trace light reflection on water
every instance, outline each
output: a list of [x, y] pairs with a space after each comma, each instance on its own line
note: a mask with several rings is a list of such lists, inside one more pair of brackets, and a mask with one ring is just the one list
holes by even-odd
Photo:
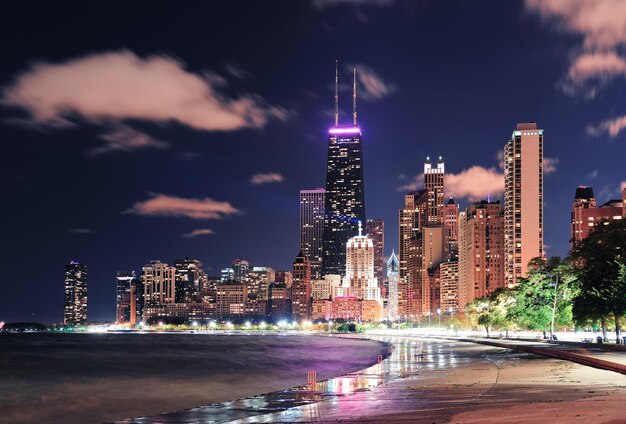
[[[335, 403], [338, 408], [347, 412], [352, 406], [350, 402], [339, 402], [339, 398], [358, 392], [367, 391], [377, 386], [399, 378], [419, 378], [420, 372], [458, 367], [461, 363], [469, 362], [470, 358], [459, 358], [452, 350], [444, 348], [443, 343], [449, 348], [454, 343], [425, 339], [416, 339], [404, 337], [376, 336], [373, 339], [388, 343], [392, 346], [391, 354], [381, 362], [360, 371], [312, 384], [242, 399], [154, 416], [120, 421], [120, 423], [181, 424], [204, 422], [213, 422], [236, 421], [250, 423], [270, 422], [277, 417], [271, 413], [282, 412], [281, 418], [287, 420], [315, 420], [318, 413], [316, 404], [323, 400]], [[293, 408], [306, 405], [306, 408]]]

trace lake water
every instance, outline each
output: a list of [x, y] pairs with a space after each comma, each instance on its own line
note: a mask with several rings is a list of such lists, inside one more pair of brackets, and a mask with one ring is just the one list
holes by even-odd
[[15, 423], [96, 423], [149, 415], [214, 403], [305, 384], [308, 370], [316, 370], [318, 380], [352, 372], [374, 364], [386, 346], [374, 341], [305, 335], [133, 334], [0, 334], [0, 422]]

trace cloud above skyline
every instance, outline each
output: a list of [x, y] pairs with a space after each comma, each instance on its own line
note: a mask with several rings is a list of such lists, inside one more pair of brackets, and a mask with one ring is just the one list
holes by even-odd
[[279, 173], [273, 172], [268, 173], [261, 173], [251, 176], [250, 181], [251, 184], [256, 185], [270, 183], [279, 183], [284, 181], [284, 177]]
[[312, 0], [311, 3], [315, 9], [322, 10], [328, 8], [340, 6], [344, 5], [360, 7], [363, 6], [382, 7], [386, 7], [394, 5], [394, 0]]
[[93, 230], [85, 228], [71, 228], [73, 229], [69, 229], [69, 232], [77, 234], [93, 234]]
[[4, 87], [0, 104], [25, 110], [29, 114], [28, 122], [34, 125], [52, 127], [74, 126], [76, 117], [99, 125], [129, 119], [143, 120], [161, 123], [175, 122], [198, 130], [211, 131], [233, 131], [249, 128], [264, 128], [271, 120], [286, 120], [287, 114], [285, 109], [267, 104], [263, 98], [255, 94], [245, 94], [233, 99], [224, 94], [227, 83], [222, 77], [211, 73], [200, 74], [186, 70], [184, 62], [166, 55], [156, 55], [141, 57], [128, 50], [122, 50], [89, 55], [54, 64], [42, 62], [33, 64], [28, 70], [18, 75], [11, 84]]
[[147, 216], [182, 217], [199, 220], [217, 219], [216, 220], [243, 213], [228, 202], [224, 201], [219, 201], [209, 198], [184, 198], [156, 193], [149, 193], [150, 198], [144, 201], [137, 202], [129, 209], [123, 213]]
[[208, 235], [213, 235], [214, 231], [210, 229], [206, 228], [202, 228], [200, 229], [196, 229], [182, 235], [183, 238], [195, 238], [199, 236]]
[[549, 174], [553, 173], [557, 171], [557, 166], [559, 163], [559, 161], [558, 157], [544, 157], [543, 162], [543, 170], [544, 174]]
[[[356, 64], [357, 72], [358, 87], [357, 88], [357, 97], [369, 102], [380, 100], [390, 95], [397, 90], [397, 87], [393, 84], [385, 80], [369, 66], [362, 64]], [[348, 66], [351, 71], [353, 66]]]
[[626, 126], [626, 114], [613, 118], [607, 119], [601, 122], [597, 125], [591, 125], [587, 126], [586, 131], [588, 135], [595, 136], [599, 136], [605, 133], [609, 135], [610, 138], [614, 138], [622, 132]]
[[529, 11], [539, 14], [544, 21], [562, 31], [578, 35], [582, 38], [580, 47], [575, 53], [572, 61], [561, 85], [564, 92], [572, 95], [581, 94], [589, 99], [595, 97], [598, 91], [610, 81], [616, 77], [626, 75], [626, 60], [621, 54], [626, 44], [626, 2], [619, 0], [525, 0], [526, 7]]
[[144, 132], [136, 130], [124, 124], [117, 124], [99, 137], [106, 142], [104, 145], [91, 149], [87, 152], [87, 156], [93, 157], [118, 151], [127, 152], [138, 150], [150, 149], [167, 150], [171, 145], [167, 142], [151, 136]]

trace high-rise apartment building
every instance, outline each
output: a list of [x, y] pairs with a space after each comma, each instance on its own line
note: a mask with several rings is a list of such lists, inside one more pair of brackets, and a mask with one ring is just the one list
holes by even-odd
[[297, 321], [306, 320], [310, 319], [311, 305], [311, 270], [310, 263], [303, 253], [299, 252], [293, 263], [292, 284], [291, 288], [292, 302], [292, 320]]
[[344, 275], [345, 271], [346, 254], [345, 247], [348, 240], [358, 233], [357, 222], [365, 222], [365, 208], [361, 130], [357, 125], [356, 100], [356, 68], [354, 69], [353, 86], [353, 121], [351, 126], [339, 126], [338, 90], [338, 72], [336, 67], [335, 82], [335, 119], [334, 126], [329, 130], [326, 178], [325, 212], [323, 238], [322, 276], [329, 274]]
[[248, 261], [241, 259], [235, 259], [232, 264], [233, 274], [233, 281], [240, 283], [245, 283], [247, 278], [248, 272], [250, 268], [250, 265]]
[[322, 241], [324, 226], [325, 188], [319, 188], [312, 190], [300, 190], [300, 247], [303, 253], [311, 263], [311, 268], [312, 278], [317, 279], [321, 276], [322, 255], [323, 251]]
[[440, 288], [439, 292], [440, 298], [440, 311], [446, 312], [451, 311], [459, 311], [459, 293], [458, 289], [459, 285], [459, 262], [455, 260], [448, 260], [440, 264], [439, 271]]
[[162, 305], [170, 303], [175, 303], [175, 280], [176, 268], [167, 264], [154, 259], [143, 267], [142, 275], [141, 279], [144, 287], [144, 308]]
[[266, 301], [269, 299], [269, 284], [275, 280], [275, 271], [269, 267], [253, 267], [248, 273], [247, 279], [248, 291], [248, 296], [259, 300]]
[[118, 271], [116, 278], [116, 324], [129, 324], [134, 325], [137, 321], [137, 303], [136, 292], [138, 279], [134, 271]]
[[217, 285], [216, 294], [216, 311], [217, 315], [223, 318], [234, 317], [240, 317], [245, 316], [248, 298], [247, 284], [231, 282], [229, 283], [221, 283]]
[[444, 259], [444, 228], [440, 225], [429, 226], [423, 227], [420, 234], [421, 248], [420, 250], [422, 257], [416, 261], [418, 280], [418, 302], [414, 311], [414, 315], [423, 317], [429, 314], [434, 314], [439, 307], [440, 296], [439, 289], [439, 266]]
[[379, 286], [382, 288], [385, 277], [385, 267], [386, 265], [384, 255], [384, 221], [381, 219], [368, 219], [365, 225], [365, 232], [372, 240], [374, 247], [374, 274], [377, 279]]
[[503, 212], [499, 201], [480, 201], [469, 206], [461, 216], [459, 224], [460, 241], [459, 248], [460, 257], [459, 264], [459, 307], [463, 310], [465, 306], [476, 298], [488, 296], [497, 289], [506, 286], [504, 272], [504, 227]]
[[183, 259], [177, 259], [174, 261], [175, 273], [175, 303], [190, 303], [198, 301], [201, 288], [207, 279], [207, 277], [202, 268], [202, 264], [199, 260], [187, 258]]
[[443, 208], [444, 226], [444, 241], [445, 259], [458, 260], [458, 226], [459, 206], [451, 196]]
[[71, 260], [65, 267], [64, 290], [64, 325], [81, 325], [86, 323], [87, 319], [87, 288], [88, 270], [87, 266]]
[[359, 223], [359, 234], [348, 241], [346, 247], [346, 269], [344, 279], [344, 286], [349, 286], [350, 290], [350, 295], [362, 300], [375, 300], [382, 304], [378, 282], [374, 274], [374, 247], [372, 239], [367, 235], [363, 235], [361, 223]]
[[508, 287], [516, 284], [518, 279], [526, 276], [529, 261], [534, 258], [544, 256], [543, 245], [543, 130], [538, 128], [536, 122], [518, 124], [504, 150], [505, 181], [504, 204], [505, 248], [505, 280]]
[[580, 186], [576, 190], [571, 216], [571, 246], [574, 248], [575, 244], [588, 237], [589, 233], [600, 223], [614, 220], [626, 218], [626, 187], [622, 193], [622, 198], [610, 200], [599, 207], [597, 207], [592, 187], [586, 186]]

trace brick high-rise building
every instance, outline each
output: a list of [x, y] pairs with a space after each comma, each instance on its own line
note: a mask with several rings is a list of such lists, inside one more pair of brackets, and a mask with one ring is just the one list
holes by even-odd
[[461, 214], [459, 225], [460, 240], [459, 249], [459, 307], [462, 311], [467, 304], [476, 298], [488, 296], [497, 289], [506, 286], [504, 271], [504, 229], [503, 214], [500, 202], [479, 201], [469, 206], [465, 212]]
[[154, 260], [147, 264], [143, 268], [141, 279], [143, 284], [144, 292], [144, 308], [172, 303], [175, 303], [175, 280], [176, 268], [167, 264]]
[[505, 280], [508, 287], [516, 284], [518, 279], [526, 276], [529, 261], [534, 258], [544, 256], [543, 235], [543, 130], [538, 128], [536, 122], [518, 124], [504, 150], [505, 181], [504, 204], [505, 254]]
[[445, 164], [441, 156], [440, 156], [435, 167], [432, 166], [429, 158], [428, 157], [424, 164], [424, 187], [428, 193], [427, 214], [427, 223], [430, 225], [444, 225], [444, 188]]
[[64, 290], [64, 325], [82, 325], [86, 323], [87, 319], [87, 288], [88, 270], [87, 266], [71, 260], [65, 267]]
[[367, 235], [362, 235], [362, 226], [359, 221], [359, 234], [349, 240], [346, 246], [346, 268], [344, 280], [344, 286], [349, 286], [350, 295], [362, 300], [375, 300], [382, 304], [379, 285], [374, 273], [374, 249], [373, 240]]
[[137, 323], [137, 299], [136, 295], [137, 285], [139, 281], [134, 271], [118, 271], [116, 278], [116, 324], [128, 324], [133, 325]]
[[596, 200], [594, 196], [592, 187], [584, 186], [580, 186], [576, 190], [571, 216], [571, 245], [573, 248], [575, 244], [586, 238], [596, 225], [602, 222], [626, 218], [626, 187], [622, 193], [622, 198], [610, 200], [599, 207], [596, 206]]
[[291, 288], [292, 304], [292, 320], [297, 321], [306, 320], [310, 319], [311, 307], [311, 270], [310, 263], [303, 253], [299, 252], [294, 261], [293, 266], [293, 271], [292, 276], [293, 280]]
[[323, 249], [322, 242], [324, 226], [325, 189], [321, 188], [311, 190], [300, 190], [300, 248], [311, 264], [311, 268], [312, 278], [316, 279], [320, 278], [321, 274], [322, 257]]
[[444, 207], [443, 216], [444, 214], [444, 251], [446, 259], [454, 260], [458, 260], [458, 226], [459, 206], [451, 196]]

